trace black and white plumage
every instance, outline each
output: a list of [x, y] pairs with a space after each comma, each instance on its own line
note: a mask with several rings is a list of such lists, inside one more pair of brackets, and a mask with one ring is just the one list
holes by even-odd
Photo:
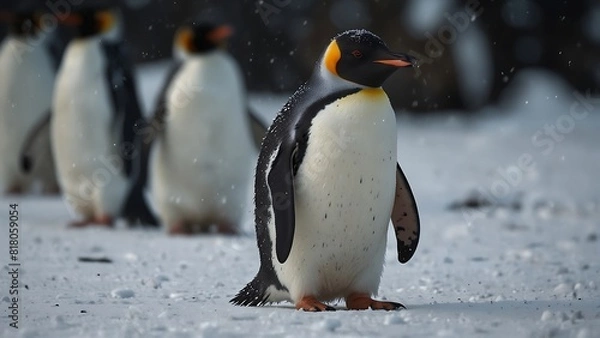
[[54, 113], [51, 123], [52, 144], [58, 171], [59, 181], [69, 204], [83, 218], [77, 225], [92, 223], [110, 225], [117, 218], [122, 217], [131, 224], [138, 221], [145, 225], [156, 225], [157, 221], [147, 206], [143, 194], [146, 177], [148, 155], [139, 132], [143, 127], [144, 122], [136, 92], [132, 66], [125, 52], [121, 37], [122, 21], [120, 12], [112, 7], [101, 4], [91, 4], [76, 9], [63, 22], [76, 28], [77, 36], [67, 47], [57, 79], [53, 102]]
[[341, 33], [331, 42], [312, 76], [289, 100], [274, 120], [262, 145], [256, 172], [255, 189], [255, 221], [261, 264], [258, 275], [230, 301], [234, 304], [252, 306], [287, 300], [294, 302], [297, 308], [312, 311], [333, 309], [321, 302], [344, 297], [349, 308], [394, 309], [403, 306], [398, 303], [373, 301], [370, 297], [377, 292], [382, 271], [388, 224], [392, 217], [398, 244], [398, 260], [403, 263], [411, 258], [417, 246], [419, 235], [419, 219], [416, 204], [408, 183], [396, 161], [396, 137], [395, 116], [386, 94], [379, 86], [399, 67], [410, 66], [415, 62], [410, 56], [392, 53], [378, 37], [364, 30], [355, 30]]
[[[2, 160], [0, 164], [0, 193], [20, 193], [30, 191], [35, 182], [40, 182], [44, 193], [58, 193], [58, 184], [55, 176], [53, 159], [50, 149], [48, 121], [50, 113], [52, 93], [56, 72], [57, 57], [56, 50], [51, 49], [51, 43], [57, 32], [50, 30], [36, 13], [36, 5], [28, 1], [10, 3], [13, 7], [5, 8], [5, 4], [0, 5], [0, 24], [7, 24], [11, 30], [0, 46], [0, 68], [2, 72], [0, 79], [0, 156]], [[21, 153], [26, 149], [29, 157], [36, 160], [26, 171], [21, 165]]]
[[[181, 59], [173, 68], [160, 95], [151, 127], [155, 137], [151, 159], [151, 176], [153, 200], [165, 229], [172, 234], [189, 234], [208, 231], [214, 226], [219, 233], [237, 233], [249, 199], [248, 188], [251, 182], [251, 168], [256, 149], [252, 141], [253, 135], [250, 127], [253, 115], [248, 116], [246, 92], [242, 74], [235, 60], [222, 48], [232, 32], [231, 26], [202, 22], [183, 25], [177, 32], [174, 45], [175, 52]], [[261, 141], [265, 131], [264, 127], [259, 135]]]

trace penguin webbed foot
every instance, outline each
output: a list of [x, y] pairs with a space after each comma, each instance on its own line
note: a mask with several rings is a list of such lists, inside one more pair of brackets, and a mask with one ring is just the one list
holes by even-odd
[[188, 224], [185, 222], [181, 221], [171, 224], [168, 228], [168, 234], [171, 235], [184, 235], [188, 236], [193, 234], [192, 227]]
[[71, 222], [69, 225], [70, 228], [81, 228], [89, 226], [94, 226], [111, 228], [114, 226], [114, 222], [113, 218], [107, 215], [106, 215], [94, 218], [89, 218], [77, 221]]
[[301, 310], [309, 312], [333, 311], [337, 311], [334, 307], [330, 306], [318, 301], [314, 296], [305, 296], [298, 302], [297, 302], [295, 306], [297, 310]]
[[215, 232], [219, 234], [226, 235], [237, 235], [238, 233], [238, 227], [233, 224], [225, 222], [223, 222], [215, 225]]
[[12, 185], [14, 186], [10, 186], [5, 192], [6, 195], [21, 195], [24, 193], [24, 189], [19, 185]]
[[349, 310], [364, 310], [368, 309], [377, 310], [384, 310], [388, 311], [402, 309], [407, 309], [403, 304], [395, 302], [379, 301], [372, 299], [368, 294], [352, 294], [346, 298], [346, 305]]

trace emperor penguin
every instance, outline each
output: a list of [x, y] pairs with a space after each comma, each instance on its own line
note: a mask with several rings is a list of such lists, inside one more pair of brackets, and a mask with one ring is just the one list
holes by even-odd
[[158, 100], [157, 107], [151, 125], [154, 136], [150, 163], [151, 187], [154, 205], [161, 220], [169, 234], [189, 234], [212, 231], [228, 234], [238, 233], [250, 196], [248, 187], [251, 183], [252, 167], [257, 154], [256, 142], [260, 143], [266, 131], [257, 116], [249, 112], [243, 78], [237, 63], [227, 52], [224, 47], [233, 30], [229, 25], [201, 21], [182, 25], [175, 34], [174, 53], [179, 59], [167, 79]]
[[[0, 194], [14, 194], [30, 192], [35, 184], [39, 182], [43, 193], [59, 193], [50, 146], [49, 128], [48, 123], [50, 115], [53, 88], [55, 79], [58, 56], [52, 50], [50, 42], [54, 33], [52, 27], [48, 27], [41, 19], [42, 12], [38, 12], [34, 5], [27, 1], [16, 4], [17, 7], [7, 11], [0, 9], [0, 21], [9, 25], [9, 33], [0, 46], [0, 68], [2, 72], [0, 79], [0, 159]], [[35, 159], [35, 166], [24, 170], [21, 165], [21, 153], [24, 148], [28, 149], [29, 156]]]
[[406, 178], [396, 161], [397, 139], [395, 115], [387, 96], [381, 87], [384, 81], [399, 68], [414, 65], [415, 59], [409, 55], [391, 52], [379, 37], [366, 30], [350, 30], [337, 35], [329, 44], [310, 79], [297, 90], [275, 118], [262, 144], [255, 175], [255, 212], [256, 232], [260, 256], [260, 268], [257, 276], [230, 301], [235, 305], [257, 306], [272, 302], [291, 301], [297, 309], [308, 311], [336, 310], [325, 302], [343, 298], [348, 309], [392, 310], [405, 307], [401, 303], [373, 300], [377, 293], [383, 268], [388, 226], [391, 218], [397, 240], [398, 261], [405, 263], [414, 255], [419, 240], [420, 228], [416, 203]]
[[112, 226], [117, 218], [124, 218], [130, 225], [138, 221], [145, 225], [156, 225], [157, 221], [147, 205], [144, 197], [147, 163], [147, 154], [138, 131], [144, 123], [136, 91], [133, 69], [125, 51], [122, 39], [122, 18], [118, 9], [109, 3], [94, 1], [74, 8], [68, 17], [61, 22], [75, 28], [76, 37], [67, 46], [57, 78], [53, 100], [53, 115], [51, 121], [52, 146], [60, 185], [67, 201], [74, 211], [82, 217], [71, 226], [99, 225]]

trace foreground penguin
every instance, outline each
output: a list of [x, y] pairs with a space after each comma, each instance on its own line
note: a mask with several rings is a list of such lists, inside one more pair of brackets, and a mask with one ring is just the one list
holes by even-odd
[[[57, 193], [58, 189], [50, 147], [48, 120], [50, 116], [50, 112], [57, 60], [50, 47], [53, 33], [49, 27], [44, 27], [40, 21], [40, 16], [35, 13], [35, 6], [25, 1], [14, 5], [18, 7], [9, 11], [0, 7], [0, 23], [8, 24], [10, 31], [0, 47], [0, 159], [0, 194], [16, 194], [30, 191], [34, 182], [40, 182], [43, 193]], [[35, 166], [25, 171], [20, 165], [21, 153], [24, 148], [28, 149], [29, 156], [35, 159]]]
[[416, 204], [406, 179], [396, 161], [396, 128], [394, 112], [381, 86], [386, 79], [400, 67], [412, 66], [414, 59], [408, 55], [392, 53], [380, 38], [365, 30], [351, 30], [338, 35], [329, 45], [309, 81], [298, 89], [274, 120], [262, 145], [257, 166], [255, 188], [255, 221], [261, 264], [257, 276], [230, 301], [236, 305], [255, 306], [287, 300], [293, 302], [297, 309], [312, 311], [335, 310], [322, 302], [345, 298], [347, 309], [380, 309], [391, 310], [403, 307], [400, 303], [377, 301], [371, 298], [378, 290], [383, 267], [388, 225], [391, 217], [397, 239], [398, 260], [404, 264], [413, 256], [419, 239], [419, 219]]
[[60, 184], [70, 205], [82, 218], [75, 226], [94, 224], [111, 226], [116, 218], [123, 217], [130, 223], [141, 221], [145, 226], [157, 223], [144, 201], [143, 192], [146, 176], [147, 154], [143, 151], [141, 139], [136, 133], [143, 121], [136, 93], [132, 70], [123, 49], [121, 40], [122, 20], [118, 10], [101, 2], [94, 2], [74, 9], [70, 16], [62, 20], [65, 24], [75, 27], [77, 36], [67, 47], [57, 79], [53, 102], [54, 113], [51, 123], [51, 137]]
[[151, 157], [151, 179], [153, 199], [162, 222], [171, 234], [188, 234], [207, 231], [214, 226], [220, 233], [237, 233], [244, 213], [248, 197], [247, 189], [251, 178], [252, 161], [256, 155], [251, 124], [255, 125], [253, 136], [261, 141], [266, 130], [261, 129], [253, 115], [248, 116], [245, 90], [241, 73], [234, 59], [227, 54], [223, 47], [232, 30], [229, 26], [201, 23], [185, 25], [179, 29], [175, 38], [175, 52], [183, 59], [172, 71], [160, 95], [152, 126], [156, 138]]

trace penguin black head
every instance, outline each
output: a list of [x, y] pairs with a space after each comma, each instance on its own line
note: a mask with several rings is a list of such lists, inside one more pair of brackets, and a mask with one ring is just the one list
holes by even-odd
[[35, 36], [41, 29], [38, 21], [39, 17], [35, 12], [36, 8], [29, 1], [15, 2], [14, 1], [9, 3], [3, 3], [0, 7], [0, 23], [7, 25], [10, 33], [16, 36], [21, 36], [25, 37], [30, 36]]
[[87, 38], [89, 37], [103, 35], [113, 30], [119, 21], [120, 15], [118, 8], [112, 6], [99, 4], [95, 6], [88, 6], [74, 9], [62, 22], [64, 24], [75, 28], [75, 33], [78, 38]]
[[7, 21], [9, 22], [9, 29], [11, 33], [17, 36], [35, 36], [39, 32], [40, 28], [34, 18], [33, 12], [20, 12], [16, 13], [13, 13]]
[[363, 86], [372, 87], [380, 87], [386, 79], [400, 67], [413, 66], [416, 62], [415, 58], [407, 54], [395, 53], [389, 50], [385, 43], [376, 35], [366, 30], [349, 30], [338, 35], [334, 38], [327, 48], [322, 59], [322, 66], [326, 67], [330, 72], [346, 80]]
[[220, 25], [204, 22], [202, 23], [194, 23], [183, 25], [177, 32], [175, 36], [175, 47], [187, 54], [197, 54], [206, 53], [222, 47], [233, 32], [232, 26], [226, 25]]

